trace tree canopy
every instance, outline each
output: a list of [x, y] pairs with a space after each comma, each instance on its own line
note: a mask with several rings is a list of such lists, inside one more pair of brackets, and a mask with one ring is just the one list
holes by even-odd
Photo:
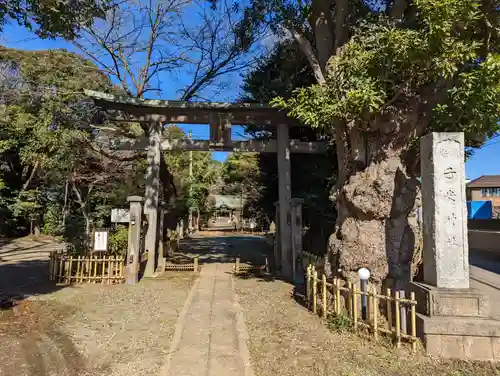
[[106, 10], [112, 5], [110, 0], [64, 0], [52, 1], [30, 0], [4, 0], [0, 5], [0, 32], [5, 24], [10, 21], [14, 21], [30, 30], [35, 32], [39, 37], [46, 38], [53, 38], [59, 36], [71, 39], [75, 38], [79, 33], [82, 27], [91, 25], [96, 17], [104, 17]]
[[493, 0], [423, 0], [351, 1], [347, 0], [299, 2], [278, 0], [270, 1], [253, 0], [247, 8], [247, 23], [255, 28], [270, 27], [295, 41], [307, 60], [315, 78], [315, 84], [295, 91], [292, 96], [275, 99], [274, 104], [306, 123], [331, 134], [335, 139], [339, 170], [334, 194], [338, 215], [333, 234], [330, 238], [326, 270], [349, 278], [356, 278], [356, 269], [369, 267], [375, 281], [392, 280], [399, 288], [403, 288], [421, 260], [421, 233], [416, 214], [420, 205], [419, 180], [419, 137], [431, 131], [464, 131], [469, 146], [478, 146], [498, 130], [499, 110], [499, 87], [498, 64], [500, 15], [498, 2]]

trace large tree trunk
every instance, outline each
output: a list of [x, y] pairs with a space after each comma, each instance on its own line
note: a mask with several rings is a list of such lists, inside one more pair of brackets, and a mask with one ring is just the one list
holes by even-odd
[[[339, 165], [339, 177], [334, 197], [338, 214], [334, 234], [330, 236], [327, 264], [328, 271], [352, 281], [357, 280], [357, 270], [362, 267], [369, 268], [373, 281], [377, 283], [390, 282], [391, 287], [402, 288], [409, 282], [421, 260], [420, 250], [421, 234], [418, 212], [421, 205], [418, 175], [419, 166], [417, 149], [412, 149], [413, 141], [418, 140], [424, 127], [416, 125], [415, 121], [394, 124], [393, 119], [383, 119], [379, 118], [363, 130], [341, 122], [336, 128], [337, 154]], [[412, 120], [419, 121], [418, 116]]]

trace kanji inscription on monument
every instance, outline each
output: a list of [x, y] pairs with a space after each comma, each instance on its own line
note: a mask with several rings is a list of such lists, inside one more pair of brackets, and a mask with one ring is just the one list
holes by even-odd
[[469, 288], [469, 272], [468, 253], [464, 158], [464, 138], [463, 133], [431, 133], [421, 139], [422, 191], [424, 247], [424, 278], [425, 282], [440, 288]]

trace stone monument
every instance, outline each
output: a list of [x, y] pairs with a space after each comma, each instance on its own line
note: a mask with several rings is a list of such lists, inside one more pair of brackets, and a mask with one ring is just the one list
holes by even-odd
[[409, 289], [415, 292], [417, 301], [417, 333], [423, 339], [428, 354], [450, 358], [456, 358], [478, 360], [500, 360], [500, 321], [490, 319], [489, 299], [478, 291], [469, 288], [469, 271], [465, 185], [464, 148], [464, 133], [431, 133], [421, 139], [422, 192], [424, 244], [423, 271], [423, 283], [412, 282]]

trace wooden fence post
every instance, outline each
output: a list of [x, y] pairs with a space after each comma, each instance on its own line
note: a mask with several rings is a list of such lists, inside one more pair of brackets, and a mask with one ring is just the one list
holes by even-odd
[[357, 305], [356, 286], [355, 284], [351, 284], [352, 290], [352, 303], [353, 317], [354, 329], [357, 329], [358, 323], [357, 324], [358, 318], [358, 310]]
[[306, 273], [306, 295], [307, 303], [309, 306], [311, 299], [311, 265], [308, 265]]
[[410, 298], [412, 302], [411, 303], [411, 325], [412, 345], [412, 349], [414, 353], [416, 350], [417, 341], [416, 336], [416, 308], [415, 293], [411, 291]]
[[341, 312], [341, 303], [340, 284], [340, 280], [339, 278], [335, 278], [336, 290], [336, 299], [335, 297], [336, 303], [336, 314], [340, 314]]
[[316, 314], [317, 310], [317, 273], [316, 269], [313, 269], [313, 280], [312, 284], [313, 292], [313, 313]]
[[326, 276], [323, 272], [322, 277], [322, 304], [323, 308], [322, 312], [323, 318], [326, 318], [327, 314], [327, 293]]
[[268, 260], [267, 256], [265, 259], [265, 269], [266, 273], [269, 273], [270, 271]]
[[395, 323], [396, 329], [395, 327], [396, 333], [396, 344], [398, 348], [401, 346], [401, 333], [400, 312], [400, 308], [399, 291], [395, 291]]
[[390, 329], [392, 333], [393, 324], [392, 319], [392, 295], [391, 290], [392, 289], [388, 288], [386, 290], [386, 304], [387, 316], [389, 331]]
[[373, 321], [373, 331], [375, 340], [378, 340], [378, 301], [377, 290], [375, 286], [374, 285], [372, 289], [373, 297], [373, 317], [372, 315]]
[[235, 269], [236, 273], [238, 273], [240, 269], [240, 259], [238, 256], [236, 259]]
[[195, 256], [194, 259], [194, 272], [197, 272], [198, 270], [198, 256]]

